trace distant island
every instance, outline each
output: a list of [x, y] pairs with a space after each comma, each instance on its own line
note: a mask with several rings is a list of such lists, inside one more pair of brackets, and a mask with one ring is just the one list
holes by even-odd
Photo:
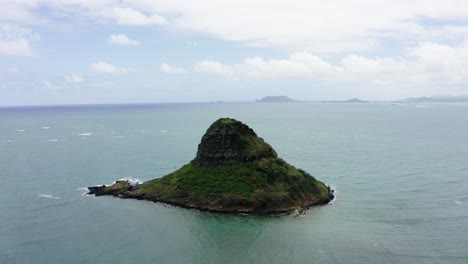
[[356, 98], [352, 98], [352, 99], [341, 101], [323, 101], [321, 102], [328, 103], [368, 103], [368, 101], [366, 101]]
[[276, 151], [250, 128], [241, 122], [230, 118], [221, 118], [212, 124], [201, 139], [196, 156], [193, 160], [179, 169], [163, 177], [138, 184], [127, 180], [119, 181], [110, 186], [100, 186], [88, 187], [89, 193], [97, 196], [108, 195], [123, 198], [141, 199], [170, 204], [183, 207], [215, 212], [232, 213], [266, 214], [287, 213], [303, 210], [311, 206], [326, 204], [334, 198], [333, 191], [322, 182], [316, 179], [308, 173], [289, 164], [278, 157]]
[[455, 96], [445, 95], [444, 96], [440, 96], [422, 97], [407, 98], [396, 102], [400, 103], [461, 103], [468, 102], [468, 95]]
[[292, 99], [287, 96], [266, 96], [261, 99], [256, 100], [255, 102], [260, 103], [278, 103], [293, 102], [297, 102], [297, 101]]

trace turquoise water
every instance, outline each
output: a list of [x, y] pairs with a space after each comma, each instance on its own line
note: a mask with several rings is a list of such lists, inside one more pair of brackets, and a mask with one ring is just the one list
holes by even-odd
[[[332, 104], [310, 103], [284, 104], [234, 104], [181, 104], [136, 106], [66, 107], [31, 109], [0, 109], [0, 179], [4, 182], [0, 194], [0, 263], [322, 263], [468, 263], [468, 104], [401, 105], [373, 104]], [[275, 148], [281, 157], [295, 166], [302, 168], [335, 188], [337, 197], [333, 204], [310, 209], [304, 216], [266, 217], [219, 215], [172, 207], [149, 202], [82, 195], [86, 186], [111, 183], [118, 178], [133, 177], [143, 181], [162, 176], [178, 168], [193, 158], [201, 137], [209, 125], [219, 117], [234, 117], [246, 123]]]

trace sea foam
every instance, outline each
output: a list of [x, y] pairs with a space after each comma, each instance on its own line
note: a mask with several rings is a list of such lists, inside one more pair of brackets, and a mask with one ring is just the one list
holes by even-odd
[[76, 190], [80, 191], [82, 196], [86, 196], [88, 192], [88, 188], [84, 187], [80, 187], [76, 189]]
[[57, 200], [62, 198], [55, 196], [54, 196], [50, 194], [39, 194], [38, 196], [42, 198], [53, 199]]
[[[131, 177], [124, 177], [126, 178], [122, 178], [117, 181], [126, 181], [133, 187], [137, 186], [142, 183], [140, 179], [135, 178]], [[114, 184], [116, 183], [115, 181]]]

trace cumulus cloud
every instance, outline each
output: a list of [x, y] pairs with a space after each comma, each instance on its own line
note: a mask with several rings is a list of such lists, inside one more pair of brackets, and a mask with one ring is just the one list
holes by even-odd
[[6, 24], [0, 24], [0, 56], [8, 56], [29, 57], [35, 55], [30, 44], [30, 41], [39, 37], [35, 34], [33, 34], [31, 30], [27, 28]]
[[176, 75], [186, 74], [189, 72], [186, 69], [173, 66], [170, 65], [165, 63], [163, 63], [160, 65], [160, 69], [163, 73], [167, 74]]
[[124, 25], [162, 25], [167, 24], [167, 20], [164, 17], [157, 14], [145, 14], [141, 11], [130, 8], [115, 7], [114, 12], [118, 23]]
[[423, 42], [410, 49], [405, 56], [395, 58], [387, 57], [367, 57], [350, 54], [343, 57], [337, 62], [333, 63], [313, 54], [307, 53], [293, 53], [288, 58], [282, 59], [267, 60], [260, 57], [245, 58], [242, 63], [234, 64], [226, 64], [216, 61], [203, 61], [195, 63], [194, 68], [196, 72], [232, 78], [257, 79], [290, 78], [306, 78], [336, 82], [346, 82], [355, 81], [377, 86], [388, 85], [419, 86], [432, 85], [464, 85], [468, 80], [468, 40], [457, 46], [450, 46], [427, 42]]
[[124, 67], [119, 67], [107, 62], [101, 61], [91, 64], [89, 67], [90, 70], [97, 73], [114, 74], [122, 74], [129, 73], [133, 69]]
[[115, 34], [117, 35], [113, 35], [109, 36], [108, 41], [108, 43], [117, 45], [130, 46], [135, 45], [139, 45], [140, 43], [139, 41], [131, 39], [126, 35], [124, 34]]
[[64, 76], [64, 79], [67, 83], [72, 84], [78, 84], [83, 82], [84, 80], [84, 78], [80, 76], [75, 74], [70, 74], [72, 75], [68, 75]]

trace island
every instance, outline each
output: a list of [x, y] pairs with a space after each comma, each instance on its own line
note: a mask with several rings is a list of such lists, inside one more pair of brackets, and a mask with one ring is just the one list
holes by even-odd
[[297, 102], [297, 101], [292, 99], [287, 96], [266, 96], [261, 99], [256, 100], [255, 102], [260, 103], [282, 103], [293, 102]]
[[329, 203], [334, 197], [331, 188], [301, 169], [296, 168], [277, 156], [276, 151], [249, 127], [241, 122], [230, 118], [221, 118], [211, 125], [201, 139], [196, 156], [192, 161], [166, 176], [139, 184], [125, 180], [116, 182], [110, 186], [100, 186], [88, 187], [89, 193], [97, 196], [108, 195], [123, 198], [128, 198], [146, 200], [207, 211], [225, 213], [242, 213], [263, 215], [270, 214], [300, 212], [314, 205], [323, 205]]
[[341, 101], [322, 101], [325, 103], [368, 103], [368, 101], [363, 100], [356, 98], [352, 98], [352, 99]]
[[467, 103], [468, 101], [468, 95], [453, 96], [449, 95], [444, 95], [442, 96], [421, 97], [403, 99], [399, 101], [395, 101], [398, 103]]

